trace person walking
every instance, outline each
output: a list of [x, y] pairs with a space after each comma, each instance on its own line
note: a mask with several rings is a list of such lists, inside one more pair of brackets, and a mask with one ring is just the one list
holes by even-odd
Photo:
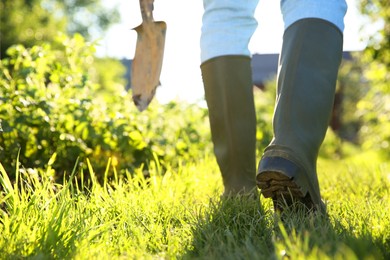
[[273, 199], [275, 210], [281, 210], [287, 202], [288, 207], [296, 201], [301, 202], [310, 209], [325, 211], [321, 197], [316, 168], [318, 153], [326, 133], [332, 110], [337, 76], [342, 56], [344, 21], [347, 8], [346, 0], [281, 0], [280, 5], [284, 23], [283, 43], [279, 59], [277, 82], [277, 93], [273, 119], [273, 139], [264, 151], [257, 169], [256, 164], [256, 121], [251, 70], [251, 55], [248, 48], [249, 41], [257, 27], [257, 21], [253, 16], [259, 0], [203, 0], [204, 9], [200, 42], [201, 52], [201, 70], [209, 116], [211, 133], [215, 156], [222, 176], [224, 187], [224, 196], [232, 196], [252, 193], [259, 188], [264, 197]]

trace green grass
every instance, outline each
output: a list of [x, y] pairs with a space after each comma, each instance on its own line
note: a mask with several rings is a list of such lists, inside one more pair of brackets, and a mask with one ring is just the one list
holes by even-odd
[[[327, 202], [329, 217], [317, 216], [306, 217], [302, 214], [290, 214], [283, 223], [273, 212], [271, 202], [261, 197], [260, 201], [240, 199], [220, 200], [222, 185], [217, 166], [213, 158], [205, 158], [199, 162], [168, 170], [163, 176], [158, 164], [152, 164], [150, 178], [145, 180], [140, 169], [133, 178], [115, 178], [100, 185], [95, 181], [92, 166], [88, 165], [93, 179], [89, 189], [75, 183], [76, 170], [63, 185], [53, 184], [45, 172], [30, 170], [19, 171], [18, 180], [19, 185], [11, 184], [4, 169], [0, 166], [1, 183], [0, 204], [0, 259], [11, 259], [29, 258], [38, 259], [228, 259], [390, 259], [390, 168], [388, 163], [381, 163], [373, 155], [367, 154], [363, 156], [337, 161], [323, 159], [319, 161], [319, 175], [323, 197]], [[115, 171], [110, 166], [106, 171]]]

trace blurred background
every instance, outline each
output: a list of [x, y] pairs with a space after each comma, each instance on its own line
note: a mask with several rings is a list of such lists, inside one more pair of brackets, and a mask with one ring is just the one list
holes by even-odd
[[[139, 7], [139, 1], [135, 0], [67, 0], [63, 1], [49, 0], [2, 0], [1, 15], [2, 26], [1, 33], [1, 53], [4, 54], [6, 49], [14, 43], [21, 43], [28, 46], [44, 41], [50, 41], [59, 30], [70, 35], [77, 32], [89, 40], [96, 41], [97, 56], [128, 60], [125, 64], [130, 65], [129, 61], [133, 58], [137, 36], [133, 28], [142, 23]], [[155, 3], [154, 15], [156, 20], [164, 20], [168, 25], [164, 63], [161, 76], [162, 87], [157, 90], [157, 98], [162, 102], [179, 99], [195, 102], [203, 99], [203, 91], [199, 68], [200, 62], [199, 42], [203, 7], [201, 1], [188, 1], [172, 0], [168, 3], [158, 0]], [[349, 6], [345, 21], [346, 22], [344, 51], [360, 51], [365, 48], [370, 38], [374, 36], [384, 25], [380, 18], [380, 14], [373, 9], [377, 1], [347, 0]], [[283, 25], [279, 7], [279, 1], [267, 0], [262, 0], [257, 8], [256, 15], [259, 25], [250, 43], [250, 49], [253, 54], [278, 53], [280, 49], [283, 30]], [[370, 12], [368, 17], [361, 13]]]
[[[155, 19], [165, 21], [168, 25], [166, 41], [164, 64], [161, 77], [162, 86], [157, 92], [157, 97], [162, 103], [174, 99], [182, 99], [192, 102], [196, 102], [203, 99], [203, 89], [200, 74], [200, 56], [199, 41], [203, 8], [202, 1], [186, 1], [174, 0], [167, 2], [156, 0], [154, 13]], [[137, 35], [132, 29], [142, 22], [141, 18], [138, 1], [120, 0], [106, 1], [102, 3], [108, 8], [116, 5], [121, 17], [121, 22], [115, 24], [103, 35], [96, 35], [102, 39], [98, 48], [98, 55], [111, 57], [133, 59]], [[278, 1], [268, 0], [261, 0], [255, 14], [259, 24], [257, 29], [250, 43], [250, 49], [253, 54], [275, 54], [280, 51], [283, 31], [283, 24]], [[373, 26], [361, 28], [368, 21], [359, 12], [357, 0], [348, 0], [349, 8], [345, 20], [345, 36], [344, 51], [354, 51], [364, 49], [367, 42], [366, 36], [378, 29]]]

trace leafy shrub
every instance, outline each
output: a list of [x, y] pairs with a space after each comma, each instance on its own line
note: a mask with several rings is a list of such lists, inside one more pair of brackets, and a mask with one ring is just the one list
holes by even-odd
[[154, 102], [149, 110], [139, 114], [123, 86], [103, 91], [101, 86], [91, 79], [94, 67], [94, 46], [85, 42], [81, 36], [75, 35], [72, 39], [61, 35], [54, 44], [38, 46], [27, 49], [20, 45], [11, 47], [7, 52], [9, 57], [0, 62], [0, 160], [8, 172], [14, 172], [17, 156], [20, 151], [20, 164], [26, 168], [45, 168], [50, 158], [57, 158], [51, 164], [57, 180], [61, 179], [65, 171], [71, 171], [78, 157], [81, 167], [86, 158], [90, 159], [97, 174], [102, 174], [110, 157], [114, 166], [121, 171], [130, 170], [143, 165], [146, 171], [150, 160], [157, 160], [164, 168], [164, 162], [169, 160], [171, 166], [175, 162], [180, 162], [179, 158], [195, 160], [202, 154], [210, 151], [210, 147], [207, 117], [207, 111], [195, 105], [171, 103], [163, 106]]
[[[61, 181], [65, 171], [70, 172], [77, 160], [82, 168], [87, 158], [91, 161], [98, 178], [102, 179], [108, 160], [121, 173], [130, 172], [142, 166], [146, 175], [151, 161], [157, 161], [162, 170], [190, 161], [196, 161], [212, 151], [207, 109], [195, 104], [173, 102], [163, 105], [153, 102], [148, 110], [140, 113], [131, 100], [131, 93], [126, 92], [117, 72], [111, 72], [105, 75], [98, 75], [104, 62], [118, 71], [122, 70], [111, 60], [97, 60], [94, 56], [94, 46], [88, 43], [79, 35], [69, 38], [62, 35], [53, 43], [27, 49], [21, 45], [14, 46], [7, 50], [8, 57], [0, 62], [0, 161], [9, 173], [14, 174], [18, 158], [22, 168], [43, 169], [53, 175], [57, 181]], [[272, 138], [271, 125], [274, 97], [274, 90], [264, 93], [256, 94], [258, 156], [260, 156], [264, 148]]]
[[367, 80], [365, 96], [357, 103], [357, 112], [364, 124], [360, 130], [360, 136], [362, 140], [363, 149], [373, 149], [379, 151], [386, 159], [390, 158], [390, 80], [390, 74], [386, 66], [375, 60], [370, 62], [364, 71], [364, 76]]

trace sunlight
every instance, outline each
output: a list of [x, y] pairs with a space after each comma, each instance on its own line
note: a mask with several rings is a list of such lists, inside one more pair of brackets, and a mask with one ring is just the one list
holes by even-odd
[[[200, 49], [199, 44], [202, 13], [203, 9], [202, 1], [188, 1], [172, 0], [167, 5], [164, 1], [156, 0], [154, 10], [154, 19], [166, 21], [168, 27], [167, 32], [163, 66], [161, 74], [161, 85], [157, 90], [156, 97], [162, 104], [174, 100], [184, 100], [192, 103], [201, 101], [204, 95], [200, 70]], [[134, 55], [137, 36], [132, 29], [141, 23], [141, 18], [138, 1], [115, 0], [111, 1], [106, 0], [106, 6], [112, 6], [117, 4], [122, 16], [122, 23], [113, 26], [102, 40], [98, 50], [98, 55], [132, 59]], [[252, 53], [278, 53], [282, 45], [283, 23], [279, 7], [279, 1], [267, 0], [261, 0], [255, 14], [259, 24], [258, 28], [253, 36], [249, 46]], [[347, 0], [349, 7], [345, 20], [344, 45], [344, 50], [362, 50], [365, 46], [359, 31], [363, 21], [359, 15], [356, 5], [356, 0]]]

